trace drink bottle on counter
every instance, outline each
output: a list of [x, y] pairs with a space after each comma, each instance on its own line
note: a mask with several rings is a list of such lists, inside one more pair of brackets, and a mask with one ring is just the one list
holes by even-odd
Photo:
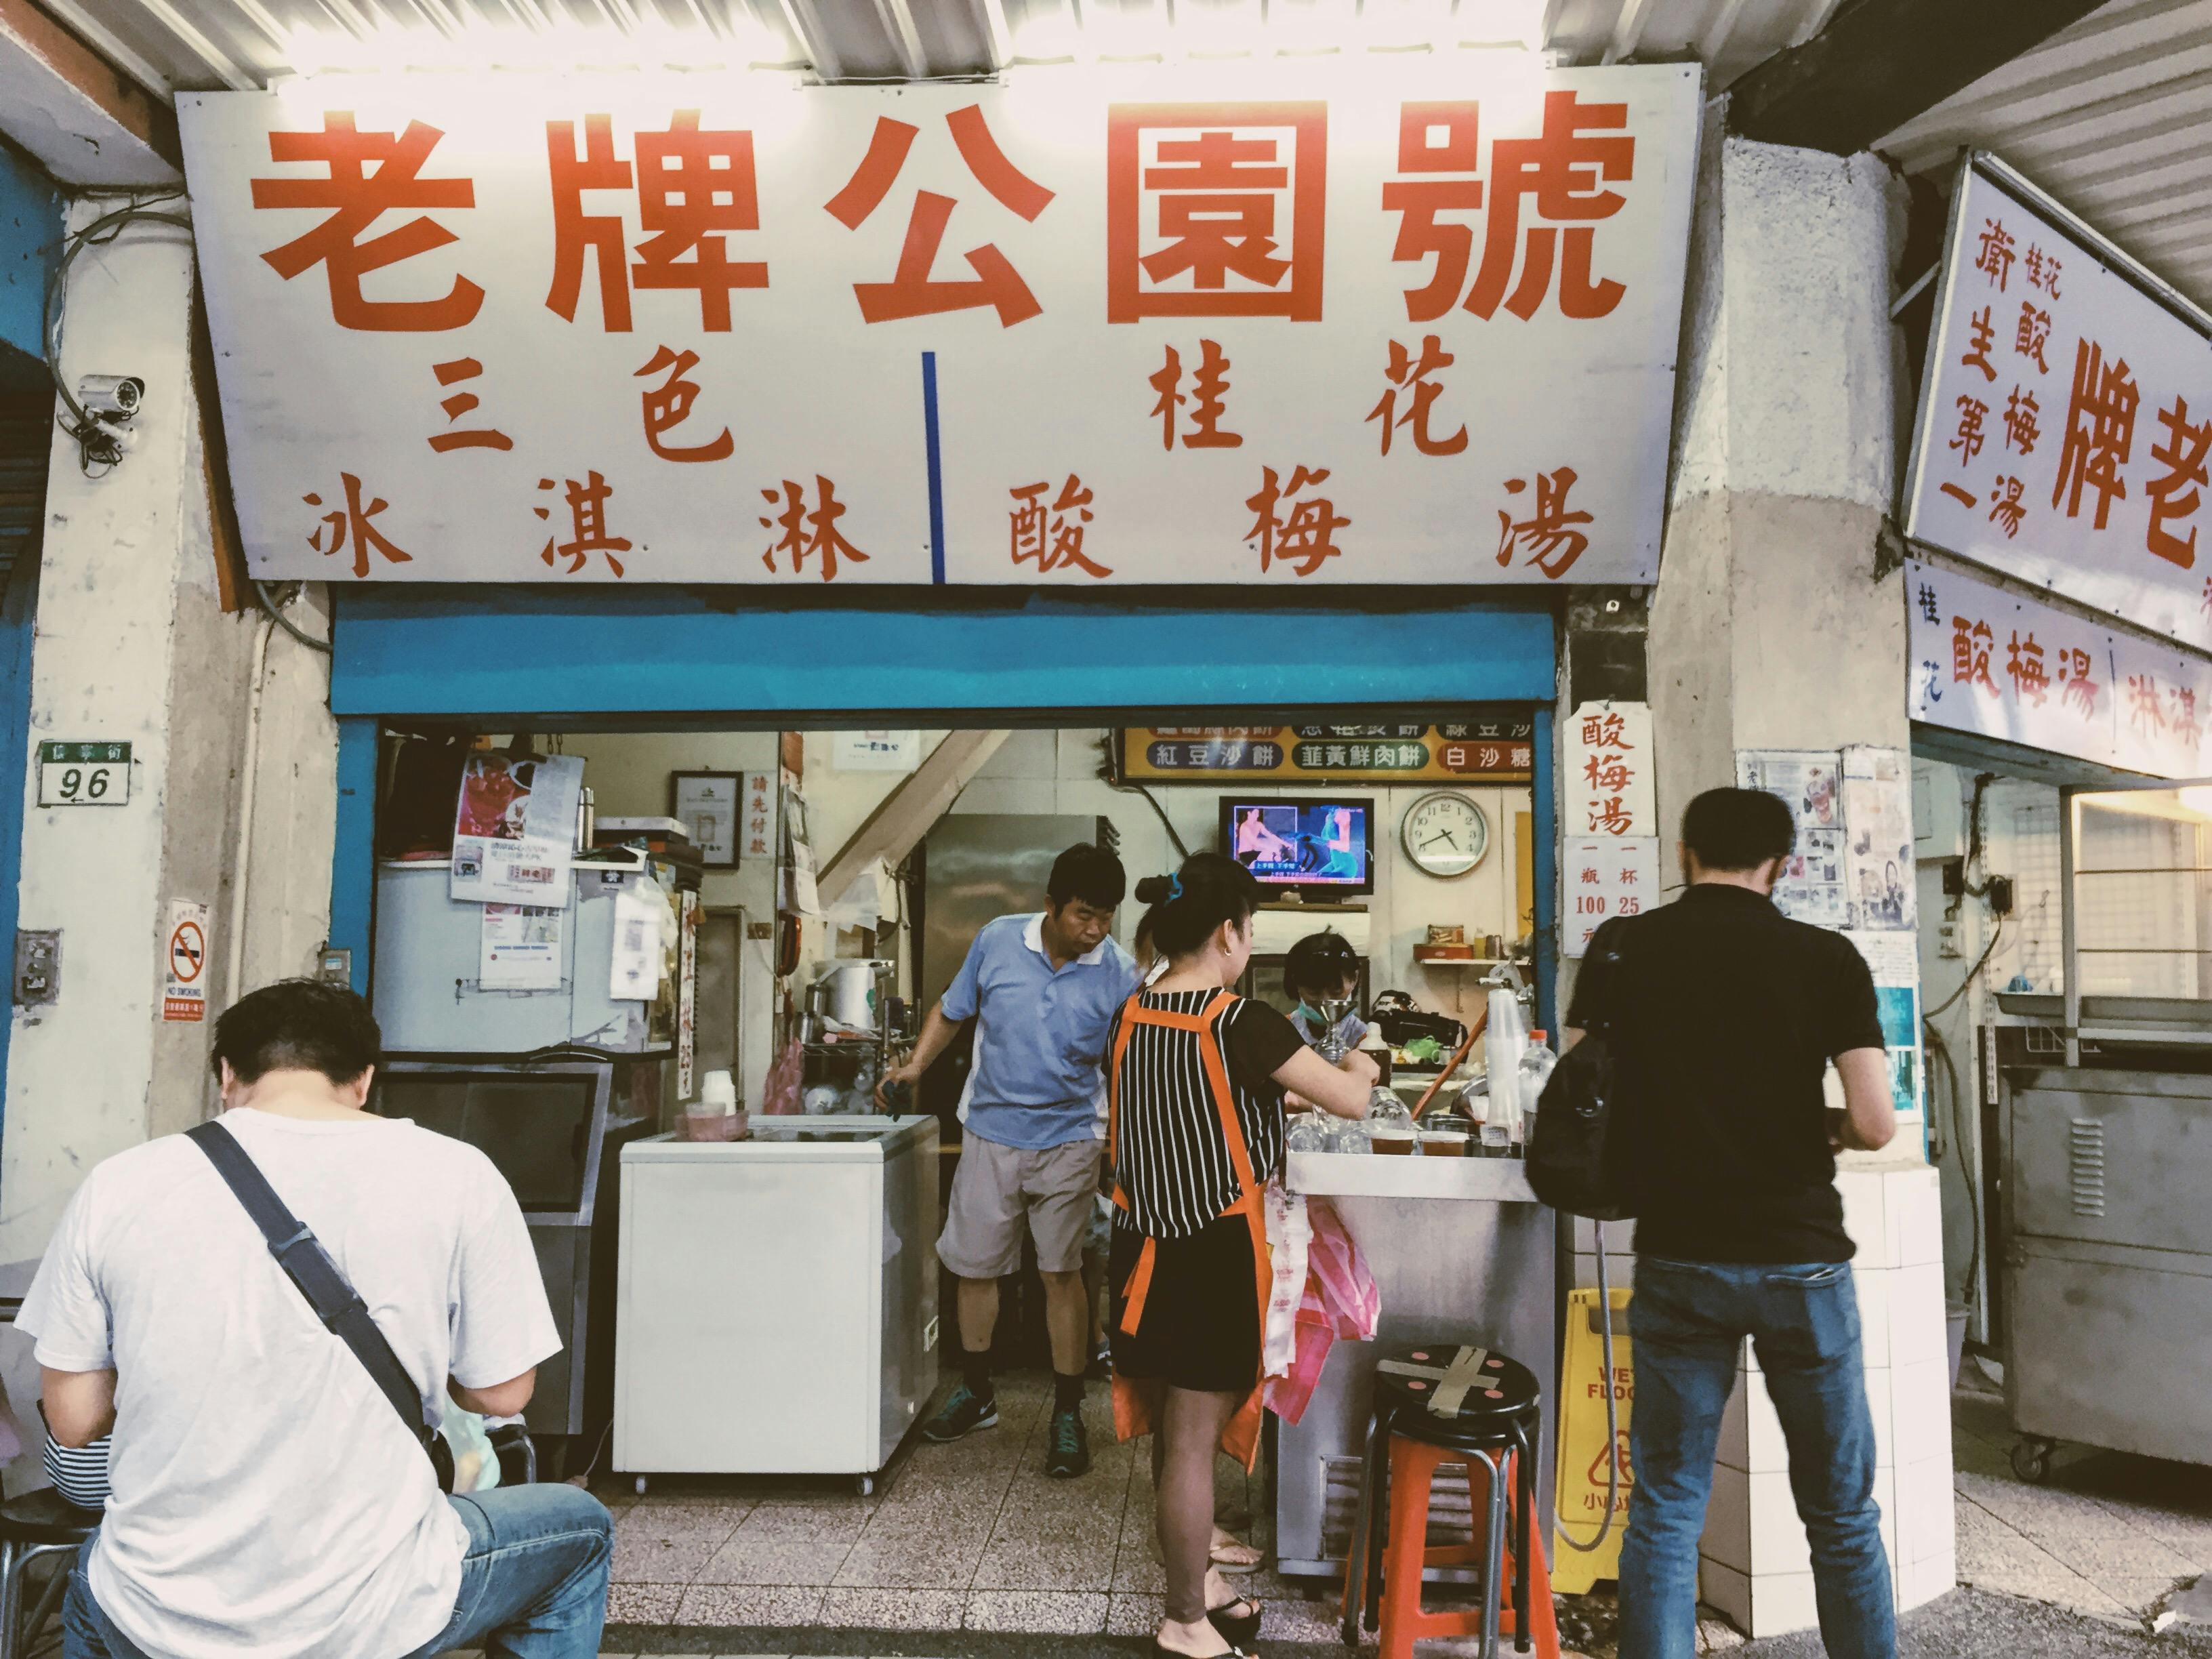
[[1530, 1031], [1528, 1048], [1522, 1053], [1516, 1069], [1516, 1091], [1520, 1118], [1513, 1139], [1513, 1154], [1519, 1157], [1534, 1133], [1534, 1121], [1545, 1086], [1558, 1062], [1558, 1057], [1548, 1046], [1545, 1030]]

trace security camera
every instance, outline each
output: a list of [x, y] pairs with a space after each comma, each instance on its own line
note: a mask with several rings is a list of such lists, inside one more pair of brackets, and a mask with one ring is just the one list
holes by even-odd
[[146, 389], [143, 380], [135, 376], [101, 374], [88, 374], [81, 378], [77, 397], [88, 416], [111, 422], [128, 421], [138, 411]]

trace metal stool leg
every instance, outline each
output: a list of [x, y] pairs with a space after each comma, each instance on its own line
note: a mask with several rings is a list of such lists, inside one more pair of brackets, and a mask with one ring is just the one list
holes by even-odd
[[1376, 1475], [1381, 1426], [1378, 1418], [1371, 1415], [1363, 1455], [1361, 1480], [1346, 1551], [1343, 1614], [1340, 1636], [1346, 1646], [1356, 1646], [1369, 1574], [1370, 1542], [1375, 1522]]
[[1395, 1428], [1388, 1413], [1377, 1412], [1377, 1439], [1371, 1482], [1374, 1493], [1367, 1550], [1368, 1578], [1364, 1627], [1370, 1634], [1379, 1631], [1383, 1591], [1385, 1555], [1391, 1522], [1391, 1461], [1390, 1444]]
[[58, 1614], [68, 1586], [76, 1546], [42, 1547], [24, 1552], [19, 1573], [26, 1577], [32, 1561], [43, 1557], [55, 1557], [53, 1571], [27, 1620], [21, 1624], [20, 1632], [21, 1645], [26, 1652], [35, 1644], [49, 1620]]
[[1532, 1650], [1531, 1620], [1534, 1550], [1532, 1547], [1537, 1522], [1534, 1501], [1534, 1466], [1525, 1422], [1515, 1424], [1516, 1509], [1517, 1512], [1513, 1596], [1516, 1634], [1515, 1646], [1516, 1653], [1526, 1654]]
[[1497, 1659], [1501, 1624], [1500, 1602], [1504, 1583], [1505, 1534], [1509, 1510], [1505, 1492], [1507, 1474], [1505, 1453], [1477, 1453], [1488, 1469], [1487, 1509], [1489, 1520], [1482, 1571], [1482, 1603], [1481, 1659]]
[[24, 1559], [22, 1547], [11, 1541], [0, 1543], [0, 1659], [17, 1659], [21, 1649], [20, 1636], [21, 1613], [21, 1578]]

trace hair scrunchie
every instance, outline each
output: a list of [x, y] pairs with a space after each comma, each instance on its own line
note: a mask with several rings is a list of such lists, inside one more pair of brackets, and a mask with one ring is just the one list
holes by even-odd
[[1169, 895], [1169, 902], [1173, 902], [1181, 898], [1183, 895], [1183, 884], [1179, 872], [1171, 876]]

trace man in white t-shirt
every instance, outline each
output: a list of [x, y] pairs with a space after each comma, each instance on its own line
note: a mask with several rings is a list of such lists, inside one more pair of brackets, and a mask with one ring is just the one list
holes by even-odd
[[[318, 1321], [214, 1164], [186, 1137], [174, 1134], [120, 1153], [93, 1170], [67, 1208], [16, 1322], [36, 1339], [48, 1426], [65, 1447], [112, 1431], [112, 1493], [100, 1531], [80, 1554], [64, 1610], [67, 1659], [383, 1659], [477, 1647], [538, 1659], [596, 1656], [605, 1614], [612, 1529], [605, 1507], [578, 1487], [540, 1484], [446, 1498], [427, 1456], [354, 1353]], [[524, 1219], [510, 1188], [482, 1152], [453, 1139], [363, 1111], [381, 1038], [365, 1002], [350, 992], [293, 981], [250, 994], [216, 1022], [213, 1055], [229, 1131], [364, 1301], [434, 1418], [443, 1397], [490, 1417], [521, 1413], [541, 1363], [560, 1347]]]

